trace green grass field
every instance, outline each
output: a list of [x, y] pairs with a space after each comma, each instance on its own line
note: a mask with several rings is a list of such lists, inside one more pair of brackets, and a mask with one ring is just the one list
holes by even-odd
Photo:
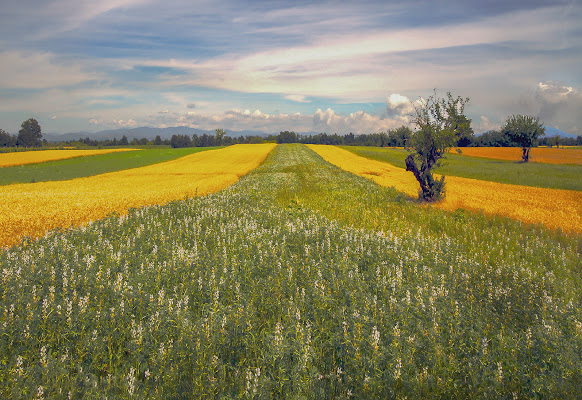
[[[434, 170], [437, 174], [449, 175], [510, 184], [556, 189], [576, 190], [582, 191], [582, 167], [573, 165], [560, 165], [536, 163], [527, 163], [506, 161], [464, 156], [456, 154], [447, 154], [446, 159], [442, 161], [442, 166]], [[405, 158], [409, 153], [405, 150], [401, 149], [355, 146], [341, 146], [345, 149], [363, 157], [389, 163], [401, 168], [405, 168]]]
[[261, 166], [224, 190], [213, 195], [133, 210], [124, 218], [115, 215], [82, 228], [54, 233], [0, 253], [0, 310], [4, 310], [0, 333], [0, 398], [32, 398], [41, 391], [46, 398], [244, 398], [385, 399], [410, 398], [579, 398], [582, 366], [582, 279], [580, 267], [581, 237], [468, 212], [447, 213], [405, 201], [402, 194], [331, 166], [303, 145], [278, 145]]
[[144, 166], [171, 160], [197, 152], [217, 148], [215, 147], [206, 147], [204, 148], [180, 148], [176, 149], [168, 148], [148, 148], [136, 151], [113, 153], [60, 160], [42, 163], [0, 168], [0, 185], [6, 185], [16, 183], [24, 183], [61, 180], [66, 180]]

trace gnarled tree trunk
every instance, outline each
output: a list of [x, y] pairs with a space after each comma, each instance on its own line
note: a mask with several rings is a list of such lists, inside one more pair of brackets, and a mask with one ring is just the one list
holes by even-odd
[[435, 181], [429, 167], [426, 163], [422, 163], [420, 169], [417, 166], [413, 155], [411, 154], [405, 158], [406, 171], [411, 171], [414, 175], [420, 185], [419, 198], [422, 200], [429, 202], [433, 202], [439, 200], [444, 195], [444, 175], [439, 181]]

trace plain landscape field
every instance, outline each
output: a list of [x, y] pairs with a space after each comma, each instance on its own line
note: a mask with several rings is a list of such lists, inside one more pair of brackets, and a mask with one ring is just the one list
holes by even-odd
[[[232, 185], [213, 194], [131, 209], [126, 215], [113, 214], [77, 229], [54, 231], [36, 241], [28, 240], [0, 253], [0, 306], [4, 319], [0, 327], [0, 396], [7, 398], [31, 398], [41, 389], [47, 398], [345, 398], [577, 398], [582, 377], [582, 281], [580, 273], [581, 235], [527, 224], [505, 217], [459, 210], [452, 212], [409, 202], [406, 194], [337, 168], [303, 145], [261, 147], [264, 163]], [[230, 148], [228, 170], [250, 157], [238, 146], [185, 156], [147, 181], [161, 184], [161, 175], [178, 172], [175, 165], [205, 155], [209, 161]], [[40, 188], [51, 183], [2, 186], [0, 192], [19, 186]], [[90, 191], [77, 195], [103, 199]]]
[[[541, 223], [550, 228], [582, 233], [582, 191], [553, 189], [515, 185], [466, 178], [455, 176], [446, 176], [446, 198], [433, 206], [450, 211], [458, 209], [481, 211], [490, 214], [507, 216], [528, 223]], [[347, 171], [366, 177], [383, 186], [392, 187], [414, 198], [418, 192], [418, 183], [412, 174], [404, 169], [382, 162], [358, 156], [351, 152], [334, 146], [316, 145], [308, 145], [309, 148], [315, 151], [327, 161]]]
[[[582, 168], [578, 165], [561, 165], [533, 162], [523, 163], [515, 147], [511, 151], [513, 159], [509, 160], [490, 159], [474, 156], [467, 156], [468, 152], [488, 151], [489, 148], [478, 148], [474, 151], [469, 148], [462, 148], [462, 155], [455, 152], [448, 154], [436, 172], [448, 176], [454, 176], [487, 181], [544, 188], [582, 191]], [[403, 149], [369, 147], [343, 146], [342, 148], [363, 157], [391, 164], [399, 168], [405, 168], [405, 158], [409, 153]], [[558, 158], [564, 149], [549, 149]], [[577, 153], [577, 157], [582, 158], [582, 149], [568, 149]], [[502, 148], [492, 148], [497, 152], [505, 153]], [[531, 151], [534, 156], [539, 148], [535, 148]]]
[[153, 204], [161, 204], [172, 200], [211, 193], [224, 188], [237, 181], [240, 177], [259, 165], [274, 146], [274, 144], [238, 145], [216, 150], [203, 151], [172, 160], [142, 167], [64, 181], [54, 181], [8, 185], [0, 187], [0, 192], [3, 201], [0, 205], [0, 246], [16, 244], [22, 237], [38, 237], [55, 228], [77, 226], [102, 218], [113, 212], [123, 214], [130, 208]]
[[0, 176], [0, 185], [63, 180], [67, 180], [145, 166], [175, 159], [200, 151], [215, 149], [218, 147], [205, 147], [203, 148], [160, 148], [140, 149], [140, 151], [99, 153], [91, 156], [73, 157], [40, 163], [20, 165], [2, 168]]
[[13, 152], [5, 153], [0, 153], [0, 167], [5, 167], [30, 164], [40, 163], [57, 160], [95, 155], [129, 151], [132, 151], [136, 149], [120, 148], [115, 149], [97, 150], [53, 150]]

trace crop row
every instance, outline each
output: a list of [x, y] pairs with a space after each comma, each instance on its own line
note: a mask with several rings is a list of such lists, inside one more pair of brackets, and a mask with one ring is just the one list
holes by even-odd
[[[556, 148], [550, 148], [536, 147], [531, 150], [530, 157], [530, 161], [539, 163], [560, 164], [567, 164], [582, 165], [582, 149]], [[466, 147], [462, 149], [462, 154], [467, 156], [488, 158], [513, 161], [517, 161], [521, 160], [522, 150], [518, 147]]]
[[[441, 209], [453, 211], [459, 209], [483, 211], [489, 214], [495, 214], [502, 215], [528, 223], [541, 223], [553, 229], [561, 229], [572, 232], [582, 233], [582, 192], [578, 191], [540, 188], [506, 184], [452, 176], [446, 176], [446, 196], [444, 200], [433, 205]], [[405, 170], [386, 163], [361, 157], [343, 149], [333, 146], [307, 145], [327, 161], [345, 170], [368, 178], [385, 187], [392, 187], [413, 197], [417, 195], [419, 186], [413, 175]]]
[[66, 181], [42, 182], [27, 184], [17, 184], [0, 187], [3, 202], [0, 206], [0, 246], [7, 246], [17, 243], [23, 236], [38, 237], [51, 229], [81, 225], [90, 221], [100, 219], [112, 212], [125, 213], [128, 208], [152, 204], [158, 204], [190, 196], [201, 195], [217, 191], [231, 184], [260, 164], [274, 146], [272, 143], [261, 145], [238, 145], [218, 150], [212, 150], [193, 154], [174, 160], [148, 166]]
[[33, 151], [2, 153], [0, 155], [0, 167], [5, 167], [30, 164], [73, 158], [78, 157], [112, 153], [117, 152], [133, 151], [136, 149], [121, 148], [116, 149], [94, 150], [55, 150]]

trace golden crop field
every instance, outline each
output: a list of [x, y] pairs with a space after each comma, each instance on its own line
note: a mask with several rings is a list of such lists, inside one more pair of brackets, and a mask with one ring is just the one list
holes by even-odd
[[[537, 147], [530, 150], [530, 162], [557, 164], [573, 164], [582, 165], [582, 149], [556, 148], [549, 148]], [[503, 160], [516, 161], [521, 161], [522, 151], [520, 147], [465, 147], [461, 149], [463, 155], [474, 157], [478, 157]], [[452, 149], [451, 152], [456, 154], [456, 150]]]
[[[434, 205], [439, 208], [449, 210], [454, 210], [458, 208], [470, 210], [479, 210], [489, 214], [496, 214], [505, 216], [529, 223], [541, 223], [551, 228], [575, 232], [582, 232], [582, 192], [576, 191], [551, 189], [505, 184], [451, 176], [446, 176], [446, 196], [445, 200]], [[378, 184], [387, 187], [392, 187], [411, 196], [416, 197], [419, 189], [418, 184], [412, 173], [392, 165], [358, 156], [348, 151], [333, 146], [319, 145], [307, 145], [327, 161], [345, 170], [372, 180]]]
[[133, 151], [138, 149], [122, 148], [116, 149], [84, 150], [53, 150], [31, 151], [20, 152], [2, 153], [0, 155], [0, 167], [18, 166], [19, 165], [32, 164], [71, 158], [118, 152]]
[[236, 145], [221, 149], [204, 151], [166, 162], [138, 168], [71, 180], [8, 185], [0, 187], [0, 196], [3, 200], [0, 206], [0, 246], [7, 246], [17, 243], [23, 236], [36, 237], [44, 235], [47, 231], [59, 227], [79, 226], [90, 221], [102, 218], [113, 212], [124, 214], [128, 208], [168, 202], [177, 199], [216, 192], [230, 185], [262, 163], [275, 144], [254, 144], [250, 145]]

